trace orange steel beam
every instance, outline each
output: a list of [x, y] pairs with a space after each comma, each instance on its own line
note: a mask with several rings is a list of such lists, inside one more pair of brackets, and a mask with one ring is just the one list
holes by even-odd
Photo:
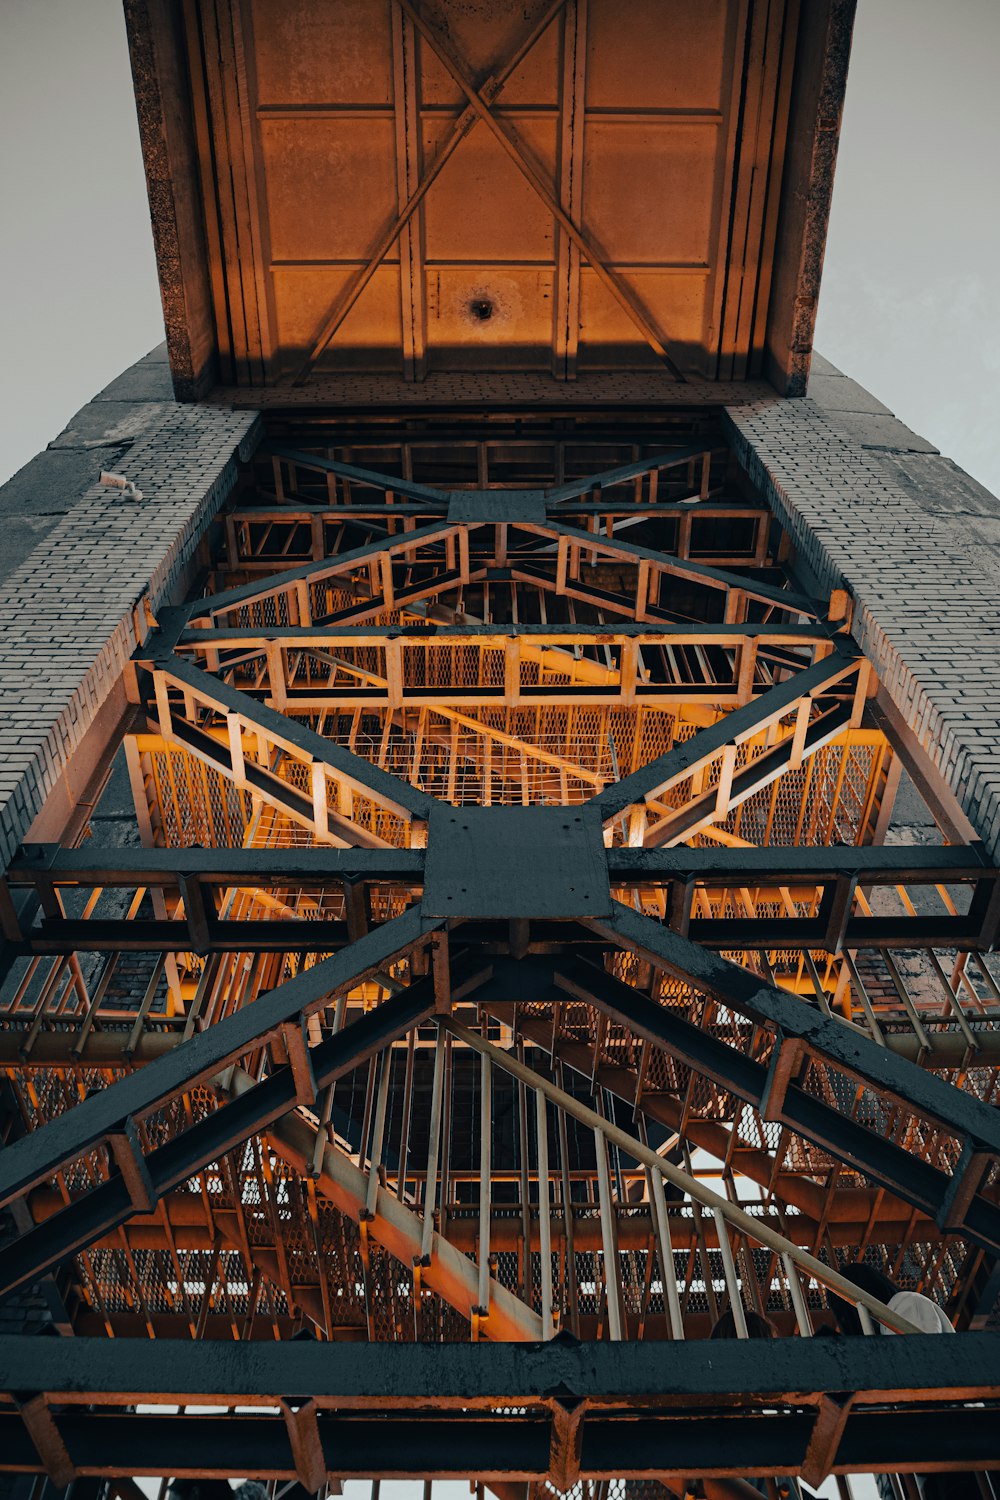
[[[369, 1189], [369, 1177], [340, 1149], [328, 1142], [319, 1159], [318, 1189], [347, 1216], [367, 1223], [372, 1236], [407, 1268], [422, 1256], [423, 1221], [393, 1194], [379, 1187], [372, 1219], [366, 1218]], [[437, 1232], [433, 1233], [430, 1263], [421, 1267], [421, 1280], [464, 1316], [470, 1317], [479, 1300], [479, 1279], [476, 1264]], [[483, 1333], [494, 1340], [538, 1342], [545, 1337], [540, 1317], [492, 1276], [489, 1281], [488, 1314], [481, 1319]], [[316, 1158], [317, 1129], [298, 1113], [290, 1113], [268, 1127], [268, 1137], [277, 1153], [299, 1171], [310, 1171]], [[228, 1086], [229, 1097], [238, 1098], [257, 1085], [242, 1069], [236, 1069]]]

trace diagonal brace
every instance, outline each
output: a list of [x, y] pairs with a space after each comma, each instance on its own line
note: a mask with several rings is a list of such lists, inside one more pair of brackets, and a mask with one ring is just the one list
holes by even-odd
[[858, 659], [835, 650], [831, 655], [801, 671], [742, 707], [724, 716], [714, 725], [701, 731], [630, 775], [615, 783], [591, 800], [600, 811], [605, 823], [635, 804], [655, 800], [676, 783], [686, 778], [729, 745], [737, 745], [780, 719], [802, 698], [832, 687], [858, 669]]
[[326, 1004], [333, 992], [351, 987], [443, 924], [423, 918], [415, 907], [377, 927], [341, 952], [311, 967], [145, 1067], [141, 1072], [129, 1075], [9, 1146], [0, 1156], [0, 1205], [23, 1193], [102, 1140], [121, 1129], [121, 1122], [143, 1114], [217, 1073], [259, 1041], [278, 1032], [282, 1025]]
[[[237, 1074], [244, 1080], [237, 1094], [146, 1157], [146, 1168], [155, 1195], [161, 1197], [246, 1140], [294, 1113], [298, 1097], [291, 1068], [283, 1065], [259, 1083], [236, 1066], [225, 1071], [231, 1077]], [[28, 1232], [0, 1253], [0, 1294], [37, 1278], [44, 1271], [103, 1237], [138, 1211], [122, 1176], [113, 1176]], [[325, 1088], [431, 1016], [434, 1006], [434, 983], [428, 979], [417, 983], [310, 1050], [317, 1089]], [[110, 1095], [121, 1083], [106, 1090]], [[223, 1088], [218, 1075], [215, 1086]]]
[[622, 308], [656, 354], [679, 381], [685, 379], [651, 324], [649, 317], [633, 291], [603, 263], [602, 257], [560, 205], [538, 171], [526, 159], [520, 146], [504, 125], [496, 118], [482, 93], [475, 89], [462, 68], [441, 39], [431, 28], [411, 0], [395, 0], [428, 44], [512, 162], [523, 175], [553, 217], [591, 266], [598, 278]]
[[405, 820], [426, 818], [437, 799], [362, 757], [329, 740], [298, 721], [288, 717], [218, 678], [175, 656], [163, 658], [153, 657], [153, 668], [209, 703], [221, 714], [233, 714], [263, 729], [266, 735], [289, 750], [329, 769], [331, 773], [364, 795], [370, 796]]
[[[996, 1111], [971, 1095], [879, 1045], [852, 1024], [823, 1015], [799, 997], [763, 982], [749, 971], [618, 902], [614, 902], [611, 921], [587, 920], [587, 925], [626, 951], [637, 953], [658, 967], [711, 996], [730, 1008], [778, 1030], [785, 1039], [796, 1039], [848, 1074], [898, 1099], [905, 1107], [942, 1125], [976, 1150], [1000, 1156], [1000, 1124]], [[977, 1197], [967, 1209], [963, 1227], [971, 1236], [991, 1245], [999, 1243], [996, 1208]]]

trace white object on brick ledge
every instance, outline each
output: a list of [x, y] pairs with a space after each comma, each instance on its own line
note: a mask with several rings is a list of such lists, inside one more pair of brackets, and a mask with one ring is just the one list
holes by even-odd
[[137, 488], [135, 484], [123, 475], [111, 473], [106, 471], [101, 471], [99, 481], [103, 486], [121, 489], [124, 493], [124, 497], [137, 502], [143, 501], [143, 492]]

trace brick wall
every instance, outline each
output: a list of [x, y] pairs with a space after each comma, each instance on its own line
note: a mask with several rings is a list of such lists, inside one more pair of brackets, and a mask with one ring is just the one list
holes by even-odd
[[[726, 408], [726, 422], [739, 458], [776, 513], [822, 588], [847, 587], [855, 601], [853, 633], [876, 667], [882, 683], [953, 791], [995, 859], [1000, 855], [1000, 616], [996, 575], [957, 518], [927, 503], [927, 497], [899, 481], [894, 444], [901, 441], [883, 422], [864, 442], [865, 433], [851, 434], [842, 418], [810, 399], [784, 400], [770, 398]], [[944, 482], [948, 460], [936, 458]]]
[[129, 501], [119, 491], [95, 485], [87, 489], [73, 508], [5, 581], [0, 592], [0, 867], [5, 867], [118, 680], [137, 643], [132, 610], [146, 592], [153, 608], [170, 599], [206, 527], [236, 482], [238, 457], [248, 457], [257, 441], [257, 414], [212, 407], [165, 404], [154, 422], [127, 452], [127, 475], [145, 495], [141, 503]]

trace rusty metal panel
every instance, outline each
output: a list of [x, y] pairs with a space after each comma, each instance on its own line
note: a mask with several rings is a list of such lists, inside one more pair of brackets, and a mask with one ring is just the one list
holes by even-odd
[[408, 380], [451, 370], [547, 371], [564, 380], [589, 370], [662, 368], [669, 373], [740, 379], [760, 367], [794, 54], [796, 8], [780, 0], [750, 9], [743, 0], [618, 5], [612, 0], [482, 0], [482, 4], [401, 0], [294, 0], [216, 0], [210, 10], [191, 10], [188, 30], [194, 115], [201, 123], [201, 183], [219, 328], [225, 330], [237, 384], [259, 384], [347, 371], [394, 372]]

